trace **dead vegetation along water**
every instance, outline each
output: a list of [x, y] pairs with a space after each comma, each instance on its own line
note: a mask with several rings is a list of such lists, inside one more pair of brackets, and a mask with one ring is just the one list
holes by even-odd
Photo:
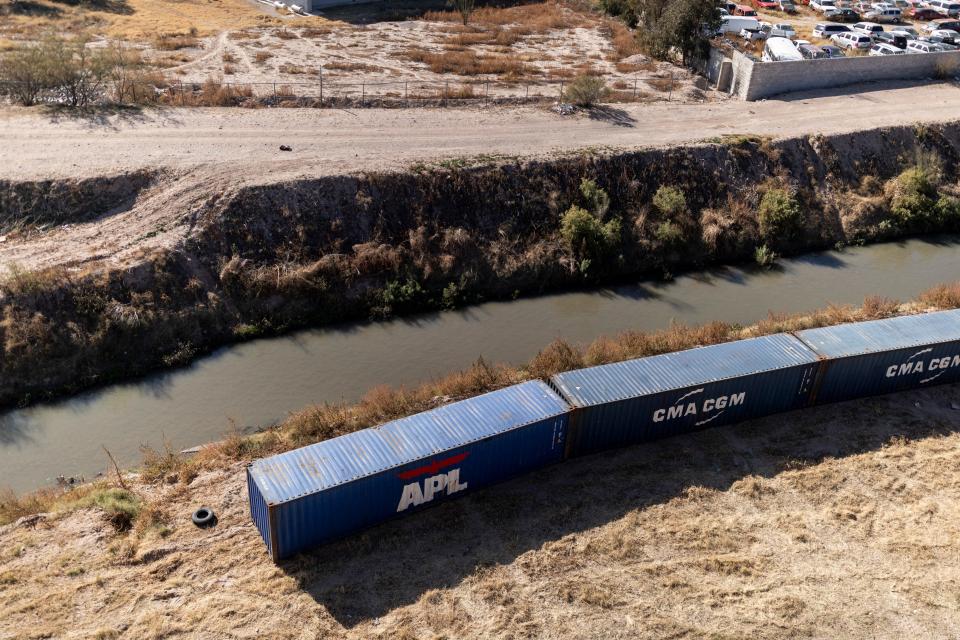
[[[227, 342], [360, 317], [380, 317], [611, 281], [642, 275], [662, 275], [709, 264], [751, 260], [760, 245], [781, 254], [957, 228], [957, 208], [950, 194], [956, 187], [957, 126], [893, 128], [841, 136], [772, 141], [751, 136], [732, 136], [708, 145], [607, 154], [584, 153], [546, 161], [456, 160], [412, 167], [405, 172], [337, 176], [232, 187], [221, 179], [216, 193], [205, 193], [203, 177], [172, 178], [161, 190], [111, 211], [96, 210], [97, 220], [162, 219], [123, 244], [124, 262], [83, 258], [82, 267], [62, 263], [36, 272], [15, 265], [1, 274], [0, 403], [21, 403], [182, 363]], [[84, 201], [49, 197], [67, 190], [45, 182], [14, 184], [11, 214], [0, 214], [6, 228], [21, 227], [7, 238], [5, 250], [27, 248], [45, 233], [18, 221], [26, 206], [60, 225], [81, 223], [92, 215]], [[937, 215], [910, 222], [886, 185], [917, 163], [918, 153], [939, 157]], [[572, 243], [561, 230], [571, 210], [583, 211], [579, 239]], [[765, 200], [782, 204], [790, 222], [765, 223]], [[188, 195], [176, 200], [175, 217], [166, 212], [182, 181]], [[603, 190], [609, 201], [601, 208], [586, 194]], [[667, 208], [655, 198], [663, 189], [676, 194]]]
[[[617, 336], [601, 336], [588, 345], [572, 345], [562, 340], [554, 341], [523, 366], [492, 364], [480, 359], [471, 367], [413, 388], [378, 387], [369, 391], [357, 404], [331, 403], [310, 407], [293, 414], [278, 426], [251, 436], [228, 433], [224, 440], [203, 448], [196, 456], [184, 457], [169, 449], [162, 451], [144, 447], [144, 463], [139, 475], [140, 482], [186, 485], [202, 473], [331, 438], [423, 411], [453, 400], [458, 400], [534, 378], [545, 379], [559, 372], [773, 333], [888, 317], [920, 310], [960, 308], [960, 282], [939, 285], [923, 293], [914, 303], [902, 304], [895, 300], [873, 296], [866, 298], [861, 306], [833, 306], [803, 314], [773, 314], [753, 325], [746, 327], [720, 322], [691, 327], [679, 324], [656, 332], [625, 332]], [[86, 506], [82, 501], [91, 490], [100, 491], [105, 485], [98, 483], [69, 491], [44, 489], [19, 497], [8, 491], [0, 494], [0, 525], [36, 512]]]

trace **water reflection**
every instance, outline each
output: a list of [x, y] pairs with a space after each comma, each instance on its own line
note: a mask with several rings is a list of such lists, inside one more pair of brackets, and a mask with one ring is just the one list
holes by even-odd
[[79, 395], [64, 401], [0, 415], [0, 484], [24, 490], [50, 481], [59, 474], [91, 476], [104, 469], [107, 461], [100, 446], [105, 444], [124, 466], [140, 461], [140, 445], [162, 446], [165, 437], [178, 449], [220, 438], [233, 421], [244, 430], [272, 423], [311, 403], [357, 399], [378, 384], [411, 385], [468, 365], [481, 356], [490, 361], [522, 362], [555, 337], [581, 342], [629, 329], [658, 329], [675, 322], [693, 324], [716, 320], [745, 323], [765, 317], [769, 311], [796, 312], [833, 303], [857, 303], [870, 293], [906, 299], [939, 282], [958, 280], [957, 238], [941, 237], [815, 254], [783, 262], [778, 270], [731, 267], [713, 268], [665, 282], [632, 284], [507, 302], [490, 303], [452, 312], [432, 313], [386, 322], [367, 322], [299, 332], [282, 338], [260, 340], [222, 349], [184, 369]]

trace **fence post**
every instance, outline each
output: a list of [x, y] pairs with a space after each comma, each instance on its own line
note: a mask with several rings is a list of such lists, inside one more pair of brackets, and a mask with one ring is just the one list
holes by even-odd
[[563, 95], [564, 81], [562, 80], [560, 81], [560, 85], [559, 102], [562, 103], [563, 101]]
[[637, 94], [637, 79], [635, 76], [634, 80], [633, 93], [633, 98], [636, 98]]
[[274, 102], [276, 105], [277, 97], [277, 90], [276, 83], [274, 80], [273, 85], [273, 92]]
[[668, 101], [672, 101], [672, 93], [674, 86], [674, 78], [673, 73], [674, 72], [670, 71], [670, 87], [668, 95]]
[[364, 106], [365, 102], [365, 82], [362, 82], [362, 89], [361, 106]]
[[447, 79], [445, 82], [442, 103], [443, 106], [446, 106], [446, 102], [448, 94], [448, 88], [449, 82]]
[[525, 83], [525, 99], [528, 99], [529, 97], [529, 83]]
[[321, 109], [323, 106], [323, 102], [324, 98], [323, 93], [323, 82], [322, 65], [320, 68], [319, 78], [320, 82], [320, 103]]

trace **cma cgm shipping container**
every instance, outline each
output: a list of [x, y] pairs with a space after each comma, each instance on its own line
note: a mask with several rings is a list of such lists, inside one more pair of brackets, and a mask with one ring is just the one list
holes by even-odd
[[247, 473], [251, 515], [275, 560], [399, 515], [417, 511], [440, 501], [563, 460], [569, 406], [543, 381], [531, 381], [309, 446], [253, 462]]
[[568, 454], [574, 456], [711, 426], [725, 424], [800, 407], [806, 404], [818, 365], [816, 355], [790, 334], [777, 334], [562, 373], [551, 378], [552, 384], [572, 406], [568, 439]]
[[960, 380], [960, 311], [945, 311], [799, 331], [794, 334], [825, 360], [811, 400], [816, 403], [825, 403]]

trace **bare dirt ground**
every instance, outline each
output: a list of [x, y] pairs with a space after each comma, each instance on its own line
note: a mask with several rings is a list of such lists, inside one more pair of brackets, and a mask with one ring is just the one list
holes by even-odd
[[[247, 512], [242, 467], [201, 476], [186, 486], [134, 487], [176, 506], [169, 535], [118, 533], [93, 509], [0, 527], [0, 638], [745, 638], [940, 638], [960, 635], [960, 441], [957, 385], [818, 408], [579, 459], [391, 523], [276, 566], [269, 559]], [[201, 503], [214, 507], [221, 521], [207, 532], [190, 525], [189, 512]]]
[[322, 75], [325, 97], [431, 97], [444, 90], [449, 94], [489, 97], [559, 95], [559, 84], [583, 73], [602, 76], [620, 100], [654, 100], [703, 101], [719, 97], [706, 89], [706, 83], [686, 70], [669, 63], [657, 63], [640, 54], [632, 34], [617, 23], [560, 4], [544, 3], [513, 8], [478, 11], [467, 26], [460, 24], [455, 13], [430, 11], [422, 19], [357, 25], [334, 23], [296, 28], [239, 30], [199, 41], [199, 48], [185, 48], [169, 53], [147, 47], [144, 54], [178, 82], [200, 83], [211, 77], [251, 87], [257, 95], [268, 95], [277, 88], [299, 95], [318, 96]]
[[[6, 236], [0, 243], [0, 263], [32, 269], [60, 264], [75, 267], [103, 259], [116, 264], [151, 248], [174, 245], [185, 236], [207, 200], [246, 184], [369, 170], [404, 170], [417, 163], [441, 163], [452, 158], [472, 157], [487, 161], [503, 157], [528, 158], [688, 143], [739, 132], [780, 137], [809, 134], [845, 132], [901, 123], [906, 119], [924, 123], [955, 119], [958, 87], [950, 83], [859, 87], [856, 91], [802, 94], [756, 103], [730, 102], [708, 105], [623, 105], [565, 117], [537, 107], [393, 110], [237, 109], [162, 109], [75, 117], [35, 110], [14, 109], [0, 112], [0, 179], [22, 180], [71, 179], [103, 175], [121, 175], [140, 169], [163, 169], [158, 181], [128, 206], [87, 223], [65, 225]], [[293, 152], [279, 151], [280, 144], [292, 145]]]

